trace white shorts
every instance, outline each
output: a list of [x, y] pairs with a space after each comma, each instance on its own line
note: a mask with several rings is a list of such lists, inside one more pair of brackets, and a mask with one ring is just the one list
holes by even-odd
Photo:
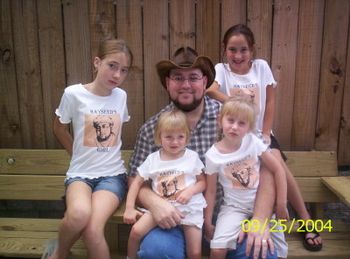
[[[232, 206], [222, 205], [219, 212], [215, 230], [214, 236], [210, 243], [210, 247], [214, 249], [219, 248], [236, 249], [237, 242], [238, 236], [242, 228], [241, 222], [246, 219], [250, 219], [252, 216], [252, 212], [245, 209], [237, 208]], [[278, 257], [287, 258], [288, 250], [288, 245], [286, 242], [285, 237], [283, 232], [271, 232], [271, 237], [273, 240]]]
[[202, 211], [198, 210], [194, 210], [196, 211], [192, 211], [188, 212], [186, 211], [182, 213], [186, 216], [182, 219], [180, 224], [184, 225], [195, 226], [199, 228], [200, 229], [202, 229], [204, 221], [203, 213], [203, 209]]

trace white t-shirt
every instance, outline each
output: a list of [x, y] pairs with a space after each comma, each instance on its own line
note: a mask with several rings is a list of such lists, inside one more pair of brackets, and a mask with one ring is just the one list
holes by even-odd
[[253, 133], [249, 133], [242, 139], [242, 143], [239, 149], [231, 153], [221, 153], [215, 146], [215, 144], [208, 150], [205, 156], [206, 170], [206, 174], [210, 175], [218, 172], [218, 182], [222, 185], [224, 193], [224, 204], [244, 209], [253, 210], [256, 193], [259, 182], [259, 177], [260, 165], [259, 156], [267, 150], [267, 146], [258, 138]]
[[77, 177], [88, 178], [93, 178], [118, 175], [127, 172], [121, 159], [121, 137], [122, 123], [128, 121], [129, 117], [126, 103], [127, 97], [126, 92], [119, 88], [113, 89], [111, 95], [107, 96], [99, 96], [90, 92], [81, 84], [76, 84], [66, 88], [60, 102], [59, 106], [55, 112], [61, 123], [66, 124], [72, 123], [74, 136], [72, 156], [69, 168], [67, 174], [67, 178]]
[[186, 149], [183, 156], [174, 160], [161, 160], [160, 155], [160, 151], [152, 152], [147, 158], [138, 168], [137, 170], [140, 176], [145, 180], [152, 179], [152, 189], [160, 196], [170, 202], [182, 212], [188, 212], [198, 210], [202, 210], [206, 206], [206, 202], [202, 193], [200, 193], [193, 195], [189, 202], [183, 205], [177, 202], [176, 199], [178, 192], [196, 183], [197, 181], [196, 176], [201, 174], [203, 172], [204, 166], [197, 153], [189, 149]]
[[266, 88], [269, 84], [276, 88], [277, 84], [274, 78], [271, 70], [268, 64], [265, 60], [260, 59], [256, 59], [252, 61], [252, 65], [248, 73], [243, 75], [237, 74], [231, 71], [229, 65], [225, 63], [219, 63], [215, 65], [215, 69], [216, 73], [215, 81], [219, 84], [221, 92], [229, 96], [233, 96], [236, 94], [246, 94], [251, 96], [254, 100], [255, 105], [257, 113], [256, 128], [261, 133], [263, 126], [263, 120], [265, 111], [266, 103]]

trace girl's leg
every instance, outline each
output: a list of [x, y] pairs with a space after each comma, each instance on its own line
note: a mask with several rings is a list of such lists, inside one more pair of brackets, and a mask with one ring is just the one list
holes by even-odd
[[201, 252], [202, 234], [202, 230], [195, 226], [185, 225], [183, 225], [183, 227], [186, 243], [186, 248], [187, 258], [192, 259], [200, 259], [201, 257]]
[[[306, 220], [311, 219], [310, 215], [306, 208], [303, 198], [298, 185], [293, 175], [286, 164], [281, 155], [280, 151], [277, 149], [272, 149], [272, 153], [280, 160], [285, 171], [287, 180], [287, 194], [288, 200], [300, 218], [306, 221]], [[321, 244], [322, 240], [320, 236], [312, 240], [307, 240], [311, 244]], [[307, 233], [305, 237], [307, 238], [309, 237], [313, 237], [317, 234], [311, 233]]]
[[151, 213], [147, 212], [133, 225], [133, 226], [130, 233], [128, 241], [128, 250], [127, 254], [129, 259], [137, 259], [137, 253], [139, 249], [141, 240], [150, 230], [157, 226], [156, 222], [154, 221], [152, 216]]
[[91, 189], [85, 182], [75, 181], [68, 186], [66, 193], [66, 210], [63, 218], [60, 224], [59, 229], [58, 246], [54, 253], [48, 258], [53, 259], [64, 259], [68, 257], [70, 249], [75, 242], [75, 241], [79, 239], [82, 230], [85, 228], [89, 221], [91, 213]]
[[210, 254], [210, 259], [225, 259], [226, 257], [226, 256], [228, 249], [224, 248], [225, 249], [221, 249], [215, 248], [217, 249], [211, 249]]
[[100, 190], [92, 193], [92, 211], [90, 219], [87, 225], [82, 234], [84, 242], [87, 247], [89, 258], [93, 259], [104, 258], [108, 259], [110, 256], [109, 248], [104, 235], [104, 230], [106, 223], [110, 217], [115, 211], [120, 203], [119, 198], [113, 193], [109, 191], [104, 190]]

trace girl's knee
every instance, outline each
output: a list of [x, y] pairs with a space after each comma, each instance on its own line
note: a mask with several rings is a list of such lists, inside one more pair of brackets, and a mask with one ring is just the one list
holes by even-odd
[[225, 258], [227, 253], [227, 249], [211, 249], [210, 254], [210, 258]]
[[96, 222], [94, 222], [90, 221], [86, 226], [82, 234], [83, 239], [91, 243], [93, 243], [97, 244], [105, 241], [104, 230], [104, 225], [96, 224]]
[[187, 251], [187, 258], [192, 259], [201, 258], [201, 250], [196, 250], [198, 251], [194, 250], [190, 250], [192, 251]]
[[90, 219], [91, 213], [92, 212], [88, 209], [83, 207], [78, 207], [74, 208], [71, 208], [67, 210], [64, 216], [63, 221], [64, 223], [73, 228], [85, 228], [88, 223]]
[[140, 241], [144, 236], [144, 235], [141, 231], [137, 226], [137, 224], [134, 224], [131, 229], [129, 237], [131, 240], [135, 240]]

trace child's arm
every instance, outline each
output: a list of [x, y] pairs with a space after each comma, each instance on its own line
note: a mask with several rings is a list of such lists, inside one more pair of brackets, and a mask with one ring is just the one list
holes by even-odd
[[266, 105], [264, 114], [263, 125], [262, 133], [263, 135], [263, 139], [264, 143], [269, 145], [271, 141], [270, 139], [270, 135], [272, 130], [273, 123], [275, 110], [276, 90], [276, 88], [271, 85], [268, 85], [266, 89]]
[[201, 174], [196, 176], [197, 180], [197, 181], [195, 184], [188, 187], [181, 191], [177, 197], [176, 196], [176, 201], [182, 204], [187, 204], [194, 194], [201, 193], [205, 190], [206, 186], [206, 183], [204, 174], [203, 173]]
[[205, 238], [210, 241], [213, 237], [215, 227], [212, 223], [212, 218], [215, 205], [217, 186], [217, 181], [218, 175], [219, 174], [215, 173], [211, 175], [207, 175], [207, 187], [205, 193], [205, 198], [207, 203], [207, 207], [204, 210], [204, 218]]
[[136, 222], [138, 217], [142, 215], [142, 213], [135, 209], [135, 205], [137, 196], [140, 189], [144, 181], [144, 180], [141, 176], [137, 175], [136, 175], [129, 188], [126, 201], [126, 208], [123, 217], [124, 223], [131, 224], [135, 223]]
[[219, 101], [223, 103], [225, 101], [230, 97], [220, 91], [219, 89], [220, 87], [219, 85], [215, 80], [210, 87], [206, 90], [206, 94], [210, 97]]
[[58, 140], [70, 155], [72, 155], [73, 143], [73, 138], [70, 132], [69, 128], [70, 124], [63, 124], [59, 121], [59, 117], [57, 115], [54, 120], [53, 131]]
[[262, 161], [273, 174], [274, 176], [276, 187], [276, 212], [277, 218], [284, 219], [289, 219], [289, 216], [287, 208], [287, 181], [285, 172], [280, 161], [273, 155], [271, 151], [266, 151], [262, 153], [261, 157]]

